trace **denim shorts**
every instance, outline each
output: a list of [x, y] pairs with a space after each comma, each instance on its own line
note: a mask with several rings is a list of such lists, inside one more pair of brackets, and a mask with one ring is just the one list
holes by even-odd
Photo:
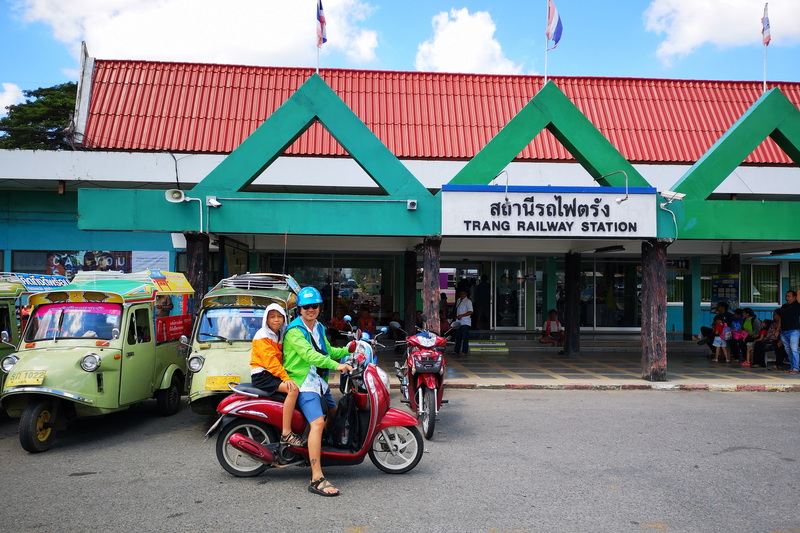
[[336, 404], [329, 389], [321, 396], [315, 392], [306, 392], [300, 391], [297, 404], [309, 423], [323, 416], [321, 398], [326, 402], [329, 410], [335, 407]]

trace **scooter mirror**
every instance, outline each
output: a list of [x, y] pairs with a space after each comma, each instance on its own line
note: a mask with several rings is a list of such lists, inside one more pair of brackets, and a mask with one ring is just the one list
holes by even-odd
[[343, 318], [344, 321], [348, 323], [352, 321], [352, 317], [349, 315], [345, 315]]
[[386, 334], [388, 330], [386, 326], [382, 326], [384, 327], [381, 327], [380, 332]]
[[392, 329], [398, 330], [401, 329], [401, 325], [397, 322], [396, 321], [392, 321], [389, 323], [389, 327]]
[[460, 328], [461, 324], [462, 323], [458, 320], [454, 320], [451, 324], [450, 323], [451, 329], [456, 329]]

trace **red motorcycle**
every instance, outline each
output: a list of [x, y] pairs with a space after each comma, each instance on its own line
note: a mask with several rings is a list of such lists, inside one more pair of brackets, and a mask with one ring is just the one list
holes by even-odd
[[[374, 465], [386, 473], [399, 474], [411, 471], [419, 462], [425, 448], [414, 417], [403, 411], [390, 407], [389, 378], [383, 370], [367, 362], [367, 356], [357, 348], [350, 363], [355, 369], [345, 380], [343, 393], [355, 404], [356, 419], [345, 445], [342, 438], [328, 440], [324, 435], [321, 459], [323, 465], [356, 465], [362, 463], [368, 454]], [[230, 383], [229, 387], [235, 392], [223, 399], [217, 408], [220, 417], [206, 434], [206, 439], [221, 427], [216, 446], [216, 455], [221, 466], [234, 476], [246, 477], [259, 475], [270, 466], [308, 465], [308, 449], [279, 443], [283, 407], [282, 398], [273, 396], [268, 397], [260, 389], [241, 384]], [[300, 410], [294, 410], [291, 430], [300, 435], [305, 434], [308, 425]], [[375, 343], [376, 336], [368, 342]]]
[[[396, 360], [395, 367], [399, 380], [404, 403], [408, 403], [419, 421], [426, 439], [431, 439], [433, 435], [437, 416], [443, 403], [448, 403], [443, 398], [445, 386], [446, 361], [444, 353], [448, 339], [426, 329], [427, 319], [423, 314], [423, 328], [413, 335], [408, 335], [397, 322], [390, 323], [390, 327], [406, 333], [406, 340], [397, 342], [406, 344], [406, 359], [402, 366]], [[461, 326], [458, 321], [454, 321], [446, 334]]]

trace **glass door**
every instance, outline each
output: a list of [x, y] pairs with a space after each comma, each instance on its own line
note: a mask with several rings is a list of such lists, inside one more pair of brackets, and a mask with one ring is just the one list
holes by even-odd
[[506, 329], [523, 329], [525, 325], [525, 293], [524, 288], [525, 280], [524, 276], [525, 268], [524, 262], [516, 261], [507, 261], [503, 262], [497, 261], [493, 270], [494, 276], [494, 327], [499, 330]]

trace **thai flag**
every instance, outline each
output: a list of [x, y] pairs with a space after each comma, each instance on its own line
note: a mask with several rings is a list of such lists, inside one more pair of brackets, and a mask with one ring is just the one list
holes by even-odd
[[548, 41], [553, 41], [554, 43], [551, 49], [555, 49], [561, 37], [562, 31], [562, 24], [561, 19], [552, 0], [548, 0], [548, 19], [546, 31], [546, 37]]
[[765, 47], [769, 44], [771, 40], [770, 29], [770, 24], [768, 16], [768, 5], [769, 4], [765, 3], [763, 18], [761, 19], [762, 23], [762, 41]]
[[318, 0], [317, 11], [317, 46], [320, 47], [327, 42], [326, 29], [326, 21], [321, 0]]

